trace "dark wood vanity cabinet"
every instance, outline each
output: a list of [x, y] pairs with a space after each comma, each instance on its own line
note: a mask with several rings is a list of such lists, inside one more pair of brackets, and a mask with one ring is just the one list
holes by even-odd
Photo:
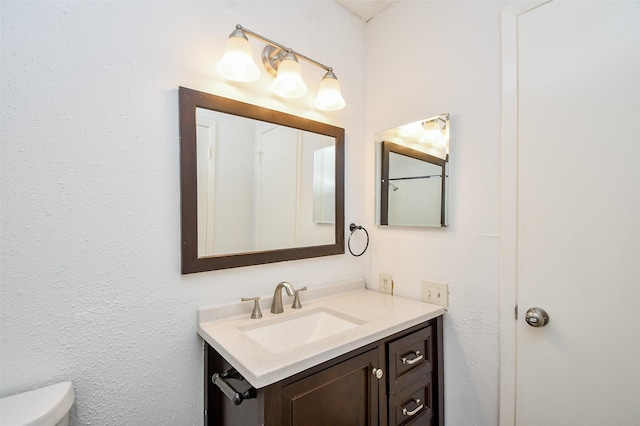
[[378, 425], [379, 382], [371, 372], [379, 363], [378, 351], [373, 349], [288, 384], [272, 386], [265, 390], [270, 402], [265, 408], [265, 425], [315, 425], [320, 426], [344, 424], [346, 418], [351, 425]]
[[[209, 345], [205, 343], [205, 425], [236, 425], [240, 426], [257, 425], [275, 426], [290, 425], [328, 425], [332, 426], [345, 425], [444, 425], [443, 363], [442, 346], [442, 315], [434, 319], [338, 357], [273, 384], [257, 390], [256, 398], [244, 400], [240, 405], [235, 405], [211, 381], [212, 374], [228, 370], [231, 366]], [[242, 392], [251, 387], [246, 381], [230, 379], [229, 383], [238, 391]]]
[[[439, 359], [434, 341], [436, 334], [433, 326], [427, 326], [397, 339], [387, 344], [388, 366], [389, 377], [388, 382], [389, 406], [388, 425], [422, 424], [426, 425], [439, 424], [434, 419], [434, 414], [439, 412], [434, 406], [434, 393], [433, 384], [441, 382], [434, 378], [434, 363]], [[436, 367], [435, 372], [442, 370]]]

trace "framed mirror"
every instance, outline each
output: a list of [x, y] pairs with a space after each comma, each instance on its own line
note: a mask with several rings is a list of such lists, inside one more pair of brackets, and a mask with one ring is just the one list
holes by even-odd
[[190, 89], [179, 87], [180, 111], [182, 264], [182, 274], [331, 255], [344, 253], [344, 129], [296, 116]]
[[449, 141], [449, 114], [442, 114], [381, 132], [375, 134], [376, 152], [376, 207], [376, 224], [384, 226], [413, 226], [444, 227], [448, 226]]

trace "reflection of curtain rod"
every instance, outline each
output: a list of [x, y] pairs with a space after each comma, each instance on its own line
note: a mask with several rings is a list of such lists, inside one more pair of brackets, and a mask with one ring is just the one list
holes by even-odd
[[[389, 181], [402, 180], [424, 179], [435, 178], [440, 178], [443, 176], [439, 175], [426, 175], [424, 176], [407, 177], [397, 178], [389, 178]], [[448, 177], [448, 175], [445, 176]]]

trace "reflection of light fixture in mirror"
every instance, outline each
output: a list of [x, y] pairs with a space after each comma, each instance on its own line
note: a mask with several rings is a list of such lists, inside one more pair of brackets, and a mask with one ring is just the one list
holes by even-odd
[[415, 122], [409, 123], [398, 128], [399, 135], [403, 137], [416, 137], [423, 133], [424, 131], [421, 120]]
[[440, 126], [437, 120], [431, 120], [424, 123], [423, 126], [425, 133], [425, 137], [434, 139], [442, 135]]
[[389, 186], [392, 187], [392, 188], [394, 192], [398, 190], [399, 188], [395, 185], [389, 182]]
[[272, 91], [279, 96], [286, 98], [298, 98], [304, 96], [307, 92], [307, 88], [302, 78], [300, 66], [294, 54], [290, 50], [279, 64], [276, 77], [271, 86]]
[[436, 146], [440, 147], [444, 147], [446, 143], [446, 139], [444, 133], [446, 129], [446, 122], [444, 122], [444, 127], [441, 128], [440, 123], [441, 118], [437, 118], [431, 120], [425, 121], [422, 125], [423, 131], [420, 137], [420, 141], [424, 143], [430, 143]]
[[253, 51], [244, 32], [240, 29], [236, 29], [230, 35], [225, 47], [225, 52], [223, 57], [218, 64], [216, 68], [219, 74], [230, 80], [244, 82], [250, 82], [259, 79], [260, 72], [253, 58]]
[[301, 76], [298, 58], [327, 71], [320, 84], [317, 98], [313, 102], [314, 107], [320, 110], [336, 110], [344, 108], [345, 102], [340, 92], [340, 86], [334, 73], [333, 69], [282, 45], [236, 24], [236, 28], [229, 37], [224, 55], [217, 67], [218, 72], [224, 77], [236, 81], [248, 82], [256, 80], [259, 76], [259, 70], [253, 59], [252, 51], [246, 36], [248, 35], [267, 44], [263, 51], [262, 56], [263, 65], [269, 74], [276, 78], [272, 85], [272, 91], [280, 96], [288, 98], [296, 98], [306, 95], [307, 89]]

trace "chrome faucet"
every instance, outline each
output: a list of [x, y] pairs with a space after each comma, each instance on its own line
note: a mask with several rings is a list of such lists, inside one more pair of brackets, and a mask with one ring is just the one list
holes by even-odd
[[271, 313], [278, 314], [283, 312], [282, 297], [282, 288], [284, 287], [286, 291], [289, 296], [294, 296], [294, 291], [293, 287], [290, 283], [283, 281], [278, 284], [275, 289], [272, 301], [271, 308]]

